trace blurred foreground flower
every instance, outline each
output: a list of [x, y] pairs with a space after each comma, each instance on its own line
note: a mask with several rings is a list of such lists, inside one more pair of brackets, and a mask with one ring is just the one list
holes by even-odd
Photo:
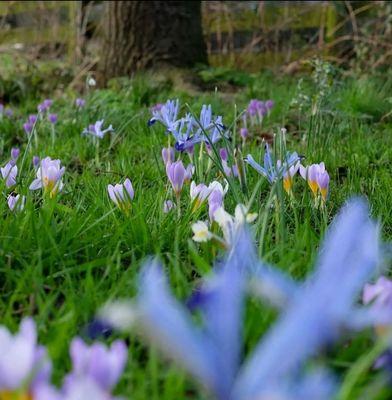
[[117, 184], [113, 185], [109, 184], [107, 188], [110, 199], [115, 203], [117, 207], [123, 211], [128, 212], [131, 206], [131, 202], [134, 197], [134, 190], [131, 181], [127, 177], [123, 184]]
[[50, 198], [53, 198], [58, 192], [62, 190], [63, 186], [62, 179], [65, 171], [65, 167], [61, 167], [61, 161], [57, 159], [53, 161], [49, 156], [41, 160], [40, 165], [37, 171], [36, 178], [31, 184], [29, 188], [31, 190], [35, 190], [43, 188], [45, 193], [49, 194]]
[[[354, 200], [347, 205], [333, 223], [327, 234], [314, 272], [303, 285], [297, 284], [278, 270], [268, 267], [258, 260], [246, 230], [240, 230], [224, 263], [216, 267], [214, 273], [206, 279], [198, 295], [199, 324], [195, 322], [190, 311], [173, 297], [162, 269], [157, 261], [150, 261], [144, 267], [140, 276], [139, 293], [134, 303], [124, 302], [109, 304], [101, 311], [100, 318], [119, 328], [136, 328], [168, 357], [175, 361], [203, 385], [216, 399], [225, 400], [283, 399], [291, 400], [306, 399], [329, 400], [335, 396], [335, 381], [329, 371], [315, 366], [310, 368], [309, 361], [326, 345], [336, 340], [344, 327], [351, 327], [352, 319], [361, 312], [356, 303], [357, 295], [368, 278], [375, 272], [379, 259], [378, 228], [368, 217], [368, 210], [362, 201]], [[282, 311], [276, 322], [254, 348], [253, 352], [244, 359], [242, 337], [245, 293], [250, 282], [264, 298], [273, 300], [279, 297], [287, 300], [280, 302]]]
[[51, 370], [51, 365], [45, 349], [37, 344], [37, 337], [36, 328], [33, 320], [29, 318], [25, 318], [21, 323], [19, 332], [13, 335], [4, 327], [0, 325], [0, 399], [5, 400], [12, 399], [21, 400], [30, 399], [34, 392], [49, 379]]

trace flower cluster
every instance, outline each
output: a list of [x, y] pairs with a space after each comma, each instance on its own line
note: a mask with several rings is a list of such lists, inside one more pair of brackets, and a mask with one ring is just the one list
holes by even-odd
[[110, 198], [117, 207], [124, 212], [128, 213], [131, 206], [131, 202], [134, 198], [134, 190], [131, 181], [127, 177], [123, 184], [117, 184], [113, 185], [109, 184], [107, 188], [108, 192]]
[[188, 113], [183, 117], [179, 118], [179, 99], [175, 100], [169, 100], [163, 105], [160, 104], [152, 108], [152, 117], [147, 124], [151, 125], [158, 121], [166, 127], [167, 132], [171, 134], [175, 141], [175, 150], [182, 151], [192, 149], [194, 145], [204, 142], [209, 145], [217, 143], [223, 137], [228, 137], [228, 132], [223, 124], [221, 116], [213, 116], [211, 105], [203, 105], [200, 114], [199, 119]]
[[45, 348], [37, 344], [37, 334], [35, 324], [31, 318], [25, 318], [21, 323], [19, 333], [13, 335], [4, 327], [0, 325], [0, 350], [1, 354], [0, 361], [0, 399], [65, 400], [91, 398], [98, 400], [112, 400], [111, 392], [119, 380], [121, 376], [127, 360], [127, 349], [124, 342], [118, 340], [112, 343], [110, 348], [100, 343], [95, 343], [89, 346], [79, 338], [75, 338], [71, 344], [70, 351], [72, 363], [72, 371], [65, 376], [63, 384], [59, 390], [50, 383], [52, 365]]

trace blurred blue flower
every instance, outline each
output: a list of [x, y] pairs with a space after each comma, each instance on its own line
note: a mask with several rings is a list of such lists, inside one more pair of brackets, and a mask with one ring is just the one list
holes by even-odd
[[[198, 295], [196, 304], [199, 308], [202, 319], [202, 326], [195, 323], [189, 310], [178, 302], [170, 292], [167, 281], [160, 265], [155, 260], [146, 264], [141, 275], [138, 298], [133, 305], [109, 304], [102, 312], [102, 316], [115, 325], [125, 327], [134, 325], [141, 329], [145, 336], [161, 349], [163, 353], [181, 365], [219, 400], [247, 400], [259, 398], [306, 399], [330, 399], [333, 395], [335, 384], [330, 372], [319, 369], [304, 369], [305, 363], [325, 345], [337, 339], [342, 327], [349, 327], [357, 296], [366, 280], [374, 273], [379, 259], [378, 227], [368, 218], [368, 209], [362, 201], [353, 200], [342, 211], [333, 223], [326, 236], [314, 273], [301, 286], [277, 271], [272, 272], [258, 261], [251, 241], [246, 231], [242, 231], [227, 258], [204, 283]], [[277, 321], [242, 363], [242, 325], [245, 294], [249, 282], [267, 288], [264, 294], [273, 299], [278, 291], [290, 300], [283, 303], [283, 310]]]

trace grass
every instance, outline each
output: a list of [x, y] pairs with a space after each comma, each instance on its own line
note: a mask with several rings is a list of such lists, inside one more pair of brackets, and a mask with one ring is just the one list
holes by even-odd
[[[38, 326], [40, 342], [46, 345], [54, 362], [54, 378], [58, 383], [70, 366], [68, 350], [72, 337], [85, 334], [85, 328], [102, 305], [110, 299], [132, 297], [137, 291], [137, 273], [147, 256], [157, 254], [164, 262], [176, 296], [184, 299], [189, 296], [201, 277], [208, 273], [217, 254], [211, 243], [200, 245], [192, 242], [191, 222], [207, 218], [206, 209], [192, 215], [189, 203], [189, 184], [181, 197], [182, 214], [179, 219], [175, 213], [163, 214], [163, 200], [172, 197], [159, 152], [168, 141], [161, 126], [147, 127], [150, 106], [170, 98], [180, 97], [184, 110], [188, 107], [196, 113], [204, 103], [211, 104], [215, 113], [223, 115], [226, 126], [236, 126], [235, 119], [251, 98], [274, 99], [276, 106], [254, 138], [245, 145], [242, 154], [252, 153], [257, 160], [261, 160], [262, 146], [257, 137], [261, 133], [273, 135], [283, 126], [287, 127], [287, 148], [304, 155], [306, 164], [324, 161], [331, 177], [330, 195], [324, 211], [313, 209], [310, 192], [299, 176], [295, 178], [293, 202], [280, 189], [282, 200], [278, 208], [265, 207], [271, 188], [253, 169], [247, 168], [247, 191], [234, 180], [225, 201], [226, 210], [233, 212], [236, 204], [235, 192], [241, 202], [247, 203], [253, 197], [251, 211], [260, 213], [254, 229], [260, 255], [299, 279], [307, 275], [314, 262], [325, 229], [342, 204], [353, 195], [364, 195], [370, 203], [372, 215], [382, 221], [383, 240], [392, 239], [392, 214], [390, 204], [392, 142], [391, 97], [392, 80], [387, 78], [382, 82], [370, 78], [352, 79], [336, 76], [325, 88], [316, 80], [304, 79], [301, 105], [291, 106], [292, 99], [298, 97], [297, 79], [276, 77], [269, 74], [249, 75], [248, 86], [221, 93], [219, 75], [211, 73], [218, 90], [189, 94], [183, 89], [142, 76], [113, 83], [109, 89], [91, 91], [86, 95], [87, 107], [79, 112], [74, 108], [69, 94], [56, 97], [53, 109], [59, 116], [54, 144], [51, 140], [49, 124], [39, 121], [36, 127], [37, 138], [28, 145], [22, 126], [29, 113], [34, 113], [40, 98], [19, 103], [14, 118], [0, 120], [0, 152], [3, 166], [8, 159], [11, 147], [18, 145], [25, 160], [16, 191], [28, 196], [25, 211], [18, 214], [10, 213], [5, 200], [9, 190], [2, 184], [0, 243], [0, 313], [3, 324], [16, 329], [22, 316], [33, 315]], [[124, 336], [129, 345], [129, 362], [117, 391], [133, 399], [203, 399], [196, 387], [183, 373], [161, 359], [155, 350], [145, 347], [136, 335]], [[372, 333], [368, 332], [359, 338], [342, 342], [325, 354], [329, 364], [352, 383], [341, 399], [387, 399], [392, 393], [376, 384], [379, 378], [364, 359], [373, 347]], [[63, 191], [52, 202], [42, 201], [40, 192], [29, 192], [28, 187], [35, 175], [31, 163], [33, 155], [57, 157], [66, 168]], [[275, 317], [275, 312], [250, 300], [247, 309], [245, 337], [248, 351]], [[128, 176], [136, 189], [130, 215], [126, 216], [114, 207], [107, 195], [107, 184], [123, 181]], [[115, 128], [115, 134], [102, 140], [97, 150], [90, 139], [79, 134], [88, 124], [103, 118]], [[219, 168], [214, 164], [209, 171], [197, 174], [196, 181], [209, 183], [219, 176]]]

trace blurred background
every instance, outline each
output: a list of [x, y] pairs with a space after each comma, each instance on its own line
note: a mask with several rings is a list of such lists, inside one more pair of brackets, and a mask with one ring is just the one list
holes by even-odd
[[323, 59], [340, 67], [348, 74], [386, 73], [392, 58], [392, 2], [386, 1], [155, 1], [148, 2], [138, 1], [1, 1], [0, 6], [0, 103], [15, 102], [22, 96], [34, 95], [35, 91], [51, 92], [69, 90], [83, 90], [87, 79], [94, 78], [98, 85], [107, 84], [112, 78], [130, 76], [141, 70], [171, 67], [182, 69], [192, 67], [194, 82], [215, 84], [222, 76], [231, 86], [246, 84], [245, 74], [269, 70], [279, 74], [306, 73], [312, 60]]

